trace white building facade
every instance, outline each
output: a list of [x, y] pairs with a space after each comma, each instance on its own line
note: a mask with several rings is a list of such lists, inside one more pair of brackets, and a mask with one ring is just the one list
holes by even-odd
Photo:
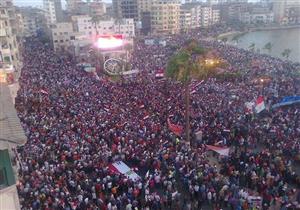
[[54, 23], [58, 22], [62, 20], [62, 9], [61, 0], [43, 0], [43, 8], [45, 13], [45, 17], [47, 22], [47, 25], [49, 26], [52, 24], [56, 24]]
[[111, 19], [103, 20], [99, 20], [95, 21], [92, 17], [85, 15], [82, 15], [78, 16], [72, 16], [72, 19], [74, 26], [75, 31], [79, 34], [84, 35], [87, 37], [93, 37], [97, 35], [121, 34], [126, 38], [131, 38], [135, 37], [135, 31], [134, 20], [132, 19], [126, 19], [116, 20], [112, 18]]
[[57, 23], [52, 25], [50, 31], [51, 29], [51, 40], [55, 51], [67, 51], [72, 45], [72, 40], [75, 40], [75, 34], [73, 28], [73, 24], [70, 22], [63, 22], [61, 23]]
[[211, 5], [207, 4], [203, 4], [199, 3], [195, 2], [197, 3], [190, 3], [182, 5], [181, 8], [182, 11], [189, 11], [189, 12], [191, 15], [191, 28], [207, 27], [211, 26], [220, 22], [220, 10]]

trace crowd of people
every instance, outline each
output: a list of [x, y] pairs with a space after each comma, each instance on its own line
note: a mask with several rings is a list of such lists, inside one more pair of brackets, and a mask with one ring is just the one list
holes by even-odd
[[[215, 41], [203, 40], [205, 36], [195, 30], [189, 33], [167, 37], [167, 45], [145, 45], [142, 40], [137, 42], [131, 59], [133, 67], [142, 71], [135, 78], [127, 81], [113, 82], [103, 79], [97, 80], [94, 75], [86, 72], [76, 66], [76, 61], [70, 56], [56, 54], [50, 49], [35, 39], [26, 42], [24, 57], [24, 65], [19, 82], [20, 88], [16, 101], [16, 108], [28, 140], [25, 146], [18, 148], [18, 161], [20, 165], [18, 188], [22, 209], [60, 209], [65, 210], [98, 209], [102, 210], [183, 209], [295, 209], [300, 205], [299, 176], [293, 167], [300, 150], [300, 117], [299, 106], [291, 106], [272, 109], [271, 105], [277, 103], [284, 96], [300, 95], [300, 79], [294, 75], [300, 65], [264, 55], [260, 55]], [[184, 42], [190, 38], [197, 39], [203, 47], [214, 50], [216, 55], [230, 64], [230, 71], [243, 73], [241, 77], [230, 80], [222, 80], [211, 78], [203, 82], [191, 96], [191, 137], [195, 143], [192, 147], [186, 143], [184, 134], [176, 136], [168, 127], [168, 120], [181, 126], [185, 125], [184, 100], [181, 83], [169, 79], [159, 80], [154, 79], [153, 74], [157, 68], [165, 69], [169, 59]], [[136, 171], [140, 178], [133, 180], [129, 177], [111, 170], [109, 166], [117, 161], [122, 161]], [[259, 114], [245, 112], [245, 103], [254, 100], [260, 95], [264, 96], [267, 110]], [[231, 148], [230, 156], [217, 156], [209, 152], [206, 146], [216, 144]], [[256, 82], [262, 75], [271, 78], [266, 82]], [[201, 138], [195, 135], [201, 131]]]

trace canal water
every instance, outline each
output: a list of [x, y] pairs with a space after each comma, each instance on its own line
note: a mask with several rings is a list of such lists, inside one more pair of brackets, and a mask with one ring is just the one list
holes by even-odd
[[[281, 58], [286, 59], [282, 54], [284, 50], [289, 49], [290, 53], [288, 59], [295, 62], [300, 62], [300, 28], [294, 28], [292, 29], [280, 29], [260, 31], [250, 32], [236, 37], [236, 39], [234, 35], [229, 36], [228, 39], [229, 43], [245, 49], [252, 49], [254, 45], [254, 50], [261, 53], [269, 54], [272, 56]], [[265, 49], [266, 43], [271, 43], [271, 50]]]

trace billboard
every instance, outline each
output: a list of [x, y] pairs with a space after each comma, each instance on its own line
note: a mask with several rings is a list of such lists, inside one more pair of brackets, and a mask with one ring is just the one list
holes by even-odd
[[122, 48], [124, 44], [124, 40], [123, 35], [117, 34], [113, 35], [103, 35], [97, 36], [96, 41], [96, 47], [102, 50], [115, 50], [120, 49]]

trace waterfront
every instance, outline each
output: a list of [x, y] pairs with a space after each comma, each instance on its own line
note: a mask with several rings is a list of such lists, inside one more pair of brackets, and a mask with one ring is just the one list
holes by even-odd
[[[228, 36], [229, 43], [245, 49], [250, 49], [251, 47], [255, 49], [255, 51], [262, 53], [269, 54], [272, 56], [282, 58], [282, 59], [287, 59], [281, 55], [285, 49], [290, 49], [291, 51], [288, 59], [296, 62], [300, 62], [300, 28], [294, 28], [290, 29], [277, 29], [273, 30], [255, 31], [240, 35], [232, 35]], [[270, 42], [272, 46], [269, 50], [265, 49], [265, 45]]]

